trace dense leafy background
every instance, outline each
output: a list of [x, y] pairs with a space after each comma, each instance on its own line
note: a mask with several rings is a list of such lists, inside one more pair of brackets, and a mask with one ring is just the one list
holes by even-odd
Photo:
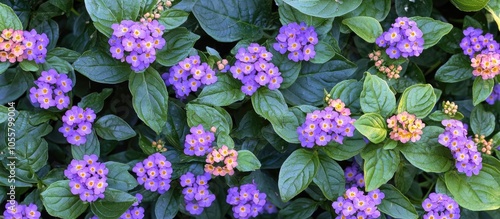
[[[366, 191], [379, 188], [386, 196], [379, 208], [385, 218], [420, 218], [424, 211], [420, 205], [430, 192], [440, 192], [452, 196], [461, 207], [461, 218], [499, 218], [500, 212], [500, 152], [494, 148], [492, 156], [483, 155], [483, 169], [478, 176], [469, 177], [457, 172], [450, 151], [438, 143], [437, 138], [444, 130], [439, 121], [450, 117], [441, 112], [443, 100], [455, 101], [459, 106], [456, 118], [469, 125], [469, 135], [478, 134], [494, 140], [494, 146], [500, 145], [500, 104], [488, 105], [484, 101], [500, 81], [499, 77], [485, 81], [472, 77], [469, 57], [463, 55], [459, 46], [463, 29], [472, 26], [497, 36], [500, 23], [500, 0], [430, 0], [175, 0], [171, 8], [162, 13], [159, 22], [166, 27], [166, 47], [157, 52], [156, 62], [144, 72], [134, 73], [128, 65], [112, 58], [107, 40], [112, 33], [111, 25], [125, 19], [136, 20], [154, 8], [155, 0], [35, 0], [0, 0], [0, 28], [31, 29], [46, 33], [50, 40], [46, 64], [24, 61], [18, 64], [0, 63], [0, 137], [0, 159], [4, 168], [0, 168], [0, 199], [2, 210], [9, 190], [7, 160], [8, 103], [14, 103], [17, 113], [15, 124], [17, 158], [16, 200], [23, 203], [36, 203], [44, 218], [88, 218], [94, 214], [102, 218], [118, 218], [135, 200], [133, 194], [141, 193], [147, 218], [188, 218], [181, 195], [181, 188], [177, 179], [186, 172], [202, 173], [204, 161], [183, 155], [184, 139], [190, 127], [200, 124], [206, 129], [216, 126], [217, 146], [227, 145], [239, 151], [239, 165], [234, 176], [218, 177], [210, 182], [210, 189], [218, 198], [199, 218], [217, 218], [232, 217], [230, 206], [225, 201], [227, 188], [254, 181], [258, 187], [279, 210], [277, 218], [336, 218], [330, 203], [345, 192], [344, 168], [355, 162], [361, 166], [365, 175]], [[263, 44], [273, 55], [273, 63], [280, 68], [284, 81], [279, 90], [259, 89], [251, 98], [240, 91], [241, 84], [228, 73], [218, 73], [218, 82], [206, 87], [185, 99], [177, 99], [172, 89], [165, 86], [160, 74], [188, 56], [197, 54], [214, 68], [217, 61], [226, 58], [233, 64], [236, 50], [253, 42]], [[72, 104], [93, 109], [98, 114], [93, 130], [86, 143], [78, 147], [69, 145], [58, 131], [64, 110], [42, 110], [30, 105], [29, 90], [42, 71], [52, 68], [68, 74], [75, 86], [71, 94]], [[398, 60], [403, 66], [400, 79], [389, 79], [375, 69], [367, 54], [376, 49], [374, 41], [399, 16], [412, 17], [424, 34], [425, 50], [421, 56]], [[335, 99], [340, 98], [356, 117], [354, 137], [345, 139], [343, 144], [331, 143], [325, 147], [301, 148], [296, 130], [305, 120], [305, 114], [326, 106], [325, 95]], [[91, 204], [82, 202], [71, 193], [63, 171], [72, 159], [80, 159], [86, 154], [97, 154], [110, 170], [105, 199]], [[294, 63], [271, 48], [279, 28], [291, 22], [304, 22], [315, 27], [319, 37], [316, 57], [309, 62]], [[165, 155], [174, 167], [172, 189], [161, 195], [149, 192], [137, 184], [131, 166], [155, 152], [151, 142], [165, 141]], [[404, 110], [414, 114], [426, 124], [420, 142], [402, 144], [389, 139], [386, 119]], [[263, 215], [265, 219], [277, 215]]]

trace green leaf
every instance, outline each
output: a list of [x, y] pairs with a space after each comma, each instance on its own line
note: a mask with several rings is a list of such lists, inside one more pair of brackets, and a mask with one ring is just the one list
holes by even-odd
[[169, 31], [162, 37], [166, 40], [166, 45], [161, 49], [157, 51], [156, 57], [156, 61], [161, 64], [165, 66], [172, 66], [176, 64], [186, 58], [189, 54], [195, 43], [195, 42], [201, 37], [197, 35], [182, 27], [180, 27]]
[[[242, 139], [246, 137], [252, 137], [259, 136], [261, 133], [261, 129], [263, 132], [263, 128], [265, 123], [264, 119], [255, 113], [254, 111], [250, 110], [243, 117], [240, 121], [238, 126], [237, 129], [232, 132], [232, 134], [235, 138]], [[265, 134], [264, 133], [261, 135], [269, 141]], [[273, 136], [277, 136], [273, 130]], [[275, 138], [278, 138], [284, 142], [281, 138], [277, 137]]]
[[471, 113], [470, 118], [470, 125], [473, 132], [475, 134], [481, 135], [488, 136], [494, 131], [495, 127], [495, 116], [493, 113], [486, 111], [482, 105], [478, 105], [476, 106], [475, 106]]
[[113, 30], [111, 29], [112, 24], [119, 24], [123, 20], [135, 20], [139, 15], [140, 5], [140, 1], [134, 0], [93, 0], [85, 0], [85, 6], [90, 16], [94, 23], [95, 28], [108, 37], [112, 35]]
[[320, 149], [331, 158], [340, 161], [346, 160], [351, 158], [358, 154], [363, 150], [367, 143], [365, 141], [363, 137], [356, 129], [353, 137], [347, 138], [344, 139], [343, 144], [340, 144], [334, 141], [329, 142], [326, 147], [320, 147]]
[[23, 61], [19, 63], [19, 66], [25, 71], [38, 71], [39, 67], [35, 62], [36, 61], [23, 60]]
[[95, 113], [99, 113], [102, 109], [104, 106], [105, 100], [110, 96], [113, 91], [113, 89], [109, 88], [104, 88], [101, 93], [94, 92], [87, 95], [82, 98], [78, 104], [79, 107], [84, 108], [91, 108], [93, 109]]
[[363, 84], [363, 90], [361, 91], [360, 102], [361, 108], [364, 113], [379, 113], [382, 117], [386, 117], [390, 115], [395, 111], [396, 107], [396, 100], [394, 95], [388, 86], [387, 82], [377, 76], [366, 73], [365, 80]]
[[10, 66], [10, 62], [0, 62], [0, 75], [4, 73]]
[[[408, 162], [401, 161], [399, 165], [398, 169], [395, 174], [394, 179], [394, 183], [396, 187], [402, 193], [406, 194], [410, 189], [414, 181], [415, 177], [419, 171], [418, 169]], [[436, 192], [438, 192], [437, 190], [436, 188]]]
[[386, 150], [379, 146], [375, 145], [370, 145], [362, 151], [361, 155], [364, 160], [364, 171], [366, 191], [371, 191], [378, 188], [382, 185], [386, 183], [392, 178], [398, 167], [400, 160], [400, 156], [398, 151], [392, 150]]
[[216, 127], [217, 131], [215, 132], [218, 134], [224, 134], [228, 135], [232, 129], [232, 120], [228, 113], [223, 109], [219, 107], [213, 107], [201, 104], [188, 103], [186, 106], [187, 124], [188, 122], [189, 127], [198, 126], [196, 125], [202, 124], [205, 130], [210, 130], [211, 127]]
[[297, 134], [296, 129], [299, 125], [297, 118], [292, 112], [290, 112], [281, 93], [277, 90], [271, 90], [264, 88], [260, 88], [253, 94], [251, 98], [253, 107], [256, 113], [271, 122], [274, 130], [277, 134], [285, 140], [290, 143], [299, 143]]
[[387, 16], [388, 15], [391, 8], [391, 0], [364, 0], [362, 4], [353, 11], [352, 11], [345, 15], [343, 16], [346, 17], [365, 16], [372, 17], [379, 21], [383, 21]]
[[47, 57], [52, 56], [56, 56], [68, 62], [74, 63], [81, 55], [79, 52], [74, 51], [67, 48], [61, 47], [57, 47], [47, 52]]
[[204, 31], [208, 33], [211, 37], [220, 42], [231, 42], [243, 39], [258, 39], [262, 37], [263, 33], [263, 28], [269, 21], [271, 13], [271, 1], [263, 0], [250, 0], [246, 1], [228, 0], [214, 0], [210, 1], [197, 1], [191, 10], [200, 24]]
[[354, 125], [358, 131], [366, 137], [372, 142], [375, 143], [379, 143], [385, 140], [385, 139], [387, 135], [387, 127], [386, 123], [384, 119], [380, 114], [374, 113], [368, 113], [364, 114], [358, 119], [354, 122]]
[[143, 73], [130, 73], [129, 86], [132, 96], [132, 101], [133, 107], [138, 116], [144, 123], [158, 134], [166, 124], [168, 115], [167, 111], [168, 109], [168, 94], [164, 82], [156, 70], [149, 68]]
[[430, 48], [431, 47], [438, 43], [441, 38], [445, 35], [449, 33], [453, 27], [451, 24], [436, 20], [433, 19], [429, 17], [420, 17], [416, 16], [418, 17], [411, 17], [410, 19], [416, 22], [418, 27], [419, 27], [423, 34], [424, 44], [424, 49]]
[[[314, 26], [316, 33], [321, 36], [329, 32], [332, 28], [333, 18], [322, 18], [309, 15], [303, 13], [287, 4], [279, 4], [278, 10], [279, 14], [280, 21], [282, 25], [286, 25], [290, 23], [295, 22], [300, 24], [300, 22], [305, 22], [309, 26]], [[274, 60], [274, 55], [273, 58]]]
[[327, 199], [332, 200], [336, 199], [339, 196], [343, 194], [345, 188], [345, 184], [344, 171], [337, 162], [328, 156], [324, 154], [319, 154], [318, 159], [319, 157], [319, 162], [317, 174], [314, 176], [313, 181], [321, 190], [323, 194]]
[[278, 218], [287, 219], [302, 219], [311, 217], [316, 210], [318, 206], [318, 203], [310, 199], [306, 198], [298, 198], [290, 203], [290, 204], [283, 209], [279, 211], [278, 216]]
[[121, 216], [133, 203], [137, 201], [135, 197], [123, 191], [112, 189], [114, 188], [107, 188], [104, 193], [104, 199], [100, 199], [90, 204], [92, 212], [100, 219], [115, 219]]
[[71, 152], [73, 159], [82, 160], [84, 155], [89, 155], [94, 154], [98, 156], [99, 158], [100, 154], [100, 143], [94, 131], [89, 134], [85, 136], [86, 140], [87, 141], [83, 144], [79, 146], [73, 145], [71, 147]]
[[0, 105], [2, 105], [15, 100], [19, 98], [28, 89], [28, 81], [33, 81], [33, 78], [30, 73], [21, 72], [17, 72], [13, 69], [9, 69], [6, 73], [0, 74]]
[[400, 77], [396, 80], [389, 80], [388, 82], [389, 86], [395, 90], [399, 93], [403, 93], [405, 89], [413, 85], [418, 84], [426, 83], [426, 81], [421, 69], [415, 63], [411, 62], [407, 64], [407, 62], [406, 61], [404, 65], [403, 63], [403, 69], [400, 73]]
[[251, 151], [245, 150], [239, 150], [238, 153], [238, 164], [236, 168], [240, 171], [245, 172], [256, 171], [254, 170], [260, 169], [261, 165], [260, 161], [258, 159]]
[[95, 122], [94, 127], [95, 132], [96, 131], [97, 135], [106, 140], [113, 140], [122, 141], [134, 137], [136, 134], [134, 130], [130, 127], [128, 123], [121, 118], [117, 116], [109, 114], [111, 115], [106, 115], [100, 118]]
[[499, 30], [500, 28], [500, 0], [490, 0], [486, 6], [485, 9], [489, 12], [490, 12], [493, 18], [497, 24]]
[[462, 11], [468, 12], [477, 11], [481, 10], [483, 8], [487, 5], [490, 0], [477, 0], [473, 1], [465, 0], [451, 0], [451, 4], [452, 2], [456, 7]]
[[472, 93], [473, 105], [475, 106], [487, 99], [493, 91], [493, 89], [495, 85], [494, 79], [483, 80], [481, 77], [477, 77], [474, 81], [472, 89]]
[[489, 164], [483, 163], [483, 166], [478, 175], [474, 175], [468, 178], [465, 174], [454, 171], [450, 171], [445, 174], [445, 180], [446, 186], [452, 194], [455, 201], [462, 207], [474, 211], [481, 211], [494, 210], [500, 208], [500, 190], [497, 189], [500, 187], [500, 171]]
[[393, 186], [389, 184], [385, 184], [380, 187], [380, 190], [385, 196], [380, 205], [377, 206], [380, 211], [395, 218], [406, 218], [404, 219], [418, 218], [418, 214], [415, 208], [408, 198], [403, 195], [398, 189]]
[[359, 113], [361, 110], [360, 102], [360, 98], [361, 92], [363, 88], [363, 83], [353, 79], [345, 80], [335, 85], [331, 90], [329, 94], [331, 99], [341, 99], [344, 103], [346, 108], [350, 109], [352, 113]]
[[380, 24], [375, 18], [363, 16], [356, 16], [358, 17], [353, 17], [344, 19], [343, 18], [342, 23], [346, 25], [357, 35], [364, 40], [369, 43], [374, 43], [377, 37], [378, 38], [383, 32], [383, 30]]
[[433, 2], [432, 0], [397, 0], [395, 1], [395, 5], [396, 11], [398, 16], [402, 17], [421, 16], [430, 16], [432, 11], [433, 5], [432, 6]]
[[362, 0], [342, 1], [342, 3], [336, 1], [326, 0], [284, 0], [285, 3], [295, 8], [301, 12], [308, 15], [324, 18], [332, 18], [336, 17], [341, 16], [357, 8], [361, 4]]
[[182, 195], [175, 189], [169, 189], [169, 190], [158, 197], [157, 202], [156, 200], [154, 215], [155, 213], [156, 218], [170, 219], [174, 218], [179, 210], [181, 203]]
[[12, 8], [4, 4], [0, 3], [0, 30], [9, 29], [11, 28], [15, 30], [23, 30], [23, 26], [21, 22], [17, 16]]
[[44, 70], [54, 69], [58, 72], [61, 73], [65, 73], [74, 71], [74, 67], [68, 62], [56, 56], [51, 56], [46, 59], [46, 62], [41, 65], [41, 69]]
[[160, 19], [159, 17], [158, 22], [164, 26], [166, 30], [171, 30], [180, 26], [181, 25], [188, 19], [189, 13], [182, 10], [175, 9], [171, 8], [173, 9], [164, 10], [161, 14]]
[[66, 12], [70, 12], [70, 11], [73, 6], [73, 1], [69, 0], [49, 0], [49, 2], [58, 8]]
[[441, 82], [450, 83], [454, 83], [466, 80], [471, 78], [473, 69], [470, 64], [470, 59], [466, 56], [462, 54], [455, 54], [444, 64], [440, 66], [435, 75], [435, 79]]
[[17, 159], [16, 164], [17, 176], [22, 176], [21, 171], [27, 171], [33, 174], [47, 164], [48, 156], [48, 144], [43, 137], [52, 131], [52, 126], [48, 123], [44, 123], [40, 125], [31, 125], [29, 121], [30, 117], [29, 113], [26, 111], [20, 111], [12, 128], [15, 128], [15, 151]]
[[429, 115], [429, 119], [432, 119], [430, 120], [441, 122], [442, 120], [449, 119], [461, 120], [465, 117], [464, 116], [462, 113], [458, 112], [452, 117], [447, 114], [446, 115], [443, 111], [439, 110], [440, 111], [435, 111]]
[[400, 150], [409, 162], [416, 167], [427, 172], [433, 172], [437, 173], [446, 172], [454, 166], [454, 160], [449, 149], [442, 145], [438, 141], [438, 136], [445, 131], [441, 127], [433, 126], [427, 126], [423, 129], [423, 133], [420, 140], [416, 142], [409, 142], [400, 146]]
[[130, 67], [127, 63], [114, 59], [111, 55], [105, 52], [101, 51], [86, 51], [81, 57], [77, 59], [73, 65], [76, 70], [91, 80], [97, 82], [107, 84], [115, 84], [123, 82], [127, 80], [129, 76], [132, 71]]
[[317, 106], [324, 103], [324, 97], [323, 93], [324, 89], [328, 89], [334, 86], [341, 81], [352, 78], [356, 69], [356, 64], [340, 56], [335, 56], [333, 59], [323, 64], [315, 64], [308, 62], [303, 62], [300, 73], [296, 81], [291, 86], [286, 89], [282, 90], [283, 95], [288, 103], [295, 106], [300, 105], [310, 105]]
[[433, 108], [436, 103], [437, 99], [432, 86], [429, 84], [424, 85], [420, 84], [416, 84], [418, 85], [413, 85], [407, 88], [403, 93], [400, 100], [398, 107], [398, 114], [405, 111], [411, 114], [414, 114], [418, 118], [424, 118], [431, 112]]
[[[1, 105], [0, 106], [0, 124], [6, 121], [9, 117], [9, 108], [5, 106]], [[11, 111], [13, 111], [16, 109], [12, 107], [11, 109], [10, 107]]]
[[69, 180], [63, 180], [51, 183], [47, 189], [41, 193], [42, 201], [46, 211], [52, 216], [62, 218], [75, 219], [79, 216], [86, 210], [90, 203], [82, 202], [78, 196], [72, 194], [69, 185]]
[[324, 40], [320, 40], [317, 42], [319, 43], [314, 46], [316, 53], [315, 57], [309, 61], [312, 63], [317, 64], [323, 64], [329, 61], [335, 56], [336, 52], [332, 45]]
[[108, 173], [107, 178], [108, 187], [111, 188], [123, 191], [128, 191], [136, 187], [138, 184], [134, 176], [133, 176], [128, 172], [130, 168], [127, 164], [120, 163], [111, 161], [109, 161], [105, 163], [106, 168], [108, 169]]
[[189, 128], [187, 125], [186, 117], [186, 113], [183, 108], [175, 102], [169, 100], [168, 105], [169, 109], [168, 110], [168, 117], [166, 127], [164, 133], [169, 143], [178, 148], [184, 148], [184, 142], [181, 143], [182, 137], [189, 133]]
[[245, 94], [241, 90], [241, 83], [227, 74], [220, 74], [218, 78], [217, 82], [204, 88], [196, 100], [197, 103], [201, 103], [216, 106], [226, 106], [238, 101], [244, 100]]
[[303, 62], [295, 62], [291, 60], [289, 60], [287, 56], [283, 55], [278, 52], [271, 46], [270, 45], [267, 49], [267, 50], [272, 53], [273, 57], [271, 61], [279, 70], [283, 78], [283, 82], [280, 86], [281, 89], [285, 89], [291, 86], [295, 82], [298, 77], [301, 70], [301, 63]]
[[308, 187], [308, 186], [312, 181], [318, 170], [319, 160], [317, 152], [310, 151], [305, 149], [298, 149], [293, 152], [285, 161], [282, 166], [279, 173], [278, 183], [279, 191], [282, 200], [286, 202], [290, 200]]

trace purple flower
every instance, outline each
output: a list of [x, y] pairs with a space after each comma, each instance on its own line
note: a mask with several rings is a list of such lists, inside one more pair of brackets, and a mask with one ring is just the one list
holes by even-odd
[[16, 201], [8, 201], [5, 207], [5, 211], [4, 211], [3, 215], [5, 219], [25, 218], [32, 219], [36, 219], [40, 218], [41, 213], [37, 210], [37, 206], [35, 204], [23, 205], [18, 204]]
[[493, 91], [490, 95], [486, 100], [487, 103], [491, 105], [493, 105], [495, 102], [500, 100], [500, 84], [496, 84], [493, 89]]
[[264, 212], [264, 206], [266, 206], [266, 194], [260, 192], [255, 184], [245, 184], [238, 187], [233, 187], [228, 190], [228, 194], [226, 198], [226, 202], [232, 206], [233, 214], [235, 218], [245, 218], [255, 217], [259, 214]]
[[437, 216], [442, 214], [446, 218], [455, 218], [460, 216], [460, 210], [457, 203], [453, 199], [448, 196], [444, 194], [432, 193], [422, 202], [422, 206], [426, 213], [425, 213], [423, 218], [442, 218]]
[[405, 17], [398, 17], [392, 25], [393, 26], [376, 39], [376, 44], [380, 47], [386, 47], [386, 54], [392, 59], [396, 59], [402, 56], [406, 58], [407, 57], [419, 56], [422, 52], [424, 43], [423, 34], [415, 22]]
[[164, 156], [159, 153], [156, 153], [151, 155], [147, 158], [141, 162], [139, 162], [134, 166], [133, 171], [138, 176], [137, 180], [140, 185], [144, 185], [145, 189], [162, 194], [170, 189], [170, 185], [172, 170], [171, 164]]
[[[377, 206], [381, 203], [380, 200], [384, 198], [384, 195], [377, 189], [365, 195], [364, 192], [359, 190], [355, 187], [350, 187], [346, 192], [344, 196], [339, 196], [336, 201], [332, 203], [332, 207], [339, 216], [343, 218], [358, 218], [361, 216], [366, 219], [377, 218], [380, 216], [380, 212], [378, 211]], [[371, 194], [379, 194], [379, 200], [377, 201], [372, 198]], [[349, 198], [343, 198], [347, 196]], [[357, 217], [351, 217], [355, 215]]]
[[92, 123], [96, 116], [93, 110], [89, 108], [83, 109], [77, 106], [73, 106], [71, 109], [66, 111], [64, 116], [62, 117], [63, 125], [59, 130], [67, 140], [71, 144], [77, 146], [84, 144], [86, 141], [86, 135], [90, 134], [92, 130]]
[[284, 55], [287, 51], [289, 52], [288, 57], [291, 61], [298, 62], [303, 60], [308, 61], [315, 57], [315, 51], [314, 47], [318, 42], [317, 32], [316, 34], [314, 27], [308, 27], [303, 21], [300, 25], [296, 23], [292, 23], [285, 25], [281, 27], [279, 33], [276, 38], [277, 42], [273, 44], [273, 48], [280, 53]]
[[47, 71], [42, 71], [41, 76], [34, 82], [36, 86], [30, 89], [30, 100], [34, 106], [39, 106], [40, 108], [47, 109], [54, 106], [61, 110], [68, 107], [70, 102], [69, 97], [65, 94], [72, 90], [72, 81], [64, 74], [58, 74], [55, 70], [51, 69]]
[[204, 208], [209, 207], [215, 199], [215, 195], [211, 193], [208, 189], [208, 183], [212, 176], [208, 173], [201, 175], [195, 176], [192, 172], [188, 172], [181, 176], [181, 186], [185, 188], [183, 190], [185, 205], [186, 205], [186, 209], [190, 214], [194, 215], [198, 215], [202, 213]]
[[[70, 180], [69, 184], [72, 194], [79, 195], [80, 199], [87, 202], [92, 202], [100, 198], [104, 198], [104, 193], [105, 189], [108, 185], [106, 179], [107, 169], [104, 164], [97, 161], [97, 155], [84, 155], [83, 160], [72, 160], [69, 166], [64, 172], [65, 176]], [[99, 174], [105, 171], [102, 169], [105, 169], [106, 174]]]

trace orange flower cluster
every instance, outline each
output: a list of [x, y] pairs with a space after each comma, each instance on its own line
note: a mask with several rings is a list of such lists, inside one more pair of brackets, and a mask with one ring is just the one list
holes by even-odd
[[408, 113], [406, 111], [393, 116], [387, 120], [388, 128], [392, 128], [390, 135], [391, 139], [405, 143], [409, 141], [416, 142], [421, 138], [422, 130], [426, 125], [421, 120], [416, 118], [416, 116]]
[[472, 73], [473, 73], [474, 76], [481, 76], [483, 80], [491, 79], [500, 74], [500, 54], [496, 53], [490, 53], [492, 52], [485, 54], [480, 54], [476, 55], [476, 57], [471, 59], [471, 65], [474, 69]]
[[[229, 149], [225, 144], [221, 148], [217, 149], [214, 148], [211, 153], [208, 154], [206, 160], [207, 164], [205, 166], [205, 172], [212, 174], [215, 176], [225, 176], [226, 174], [230, 175], [234, 175], [234, 168], [238, 165], [237, 160], [238, 155], [237, 151], [233, 149]], [[223, 167], [222, 162], [224, 165]]]

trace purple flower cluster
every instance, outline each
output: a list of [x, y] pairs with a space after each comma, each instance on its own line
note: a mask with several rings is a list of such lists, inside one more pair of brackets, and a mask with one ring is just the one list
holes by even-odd
[[140, 185], [144, 185], [145, 189], [153, 192], [157, 192], [161, 195], [170, 189], [171, 176], [173, 171], [171, 164], [161, 153], [156, 153], [151, 155], [147, 158], [141, 162], [139, 162], [132, 168], [133, 172], [137, 174], [138, 177], [137, 180]]
[[453, 199], [448, 196], [444, 194], [436, 193], [431, 193], [428, 198], [423, 201], [422, 206], [426, 213], [423, 217], [423, 219], [430, 219], [445, 218], [447, 219], [460, 218], [460, 210], [459, 206]]
[[70, 110], [67, 110], [62, 118], [63, 124], [59, 129], [59, 130], [67, 140], [70, 144], [78, 146], [86, 142], [86, 136], [92, 132], [92, 124], [97, 116], [92, 109], [88, 108], [84, 109], [77, 106], [73, 106]]
[[107, 179], [108, 170], [104, 163], [97, 162], [98, 158], [97, 155], [91, 154], [93, 155], [84, 155], [83, 160], [79, 160], [73, 159], [70, 164], [64, 172], [64, 175], [70, 180], [69, 185], [71, 189], [71, 193], [75, 195], [79, 195], [80, 199], [85, 202], [93, 202], [100, 198], [104, 198], [104, 192], [107, 186], [108, 186]]
[[355, 219], [362, 218], [367, 219], [376, 218], [380, 217], [381, 214], [377, 208], [377, 207], [382, 201], [385, 196], [379, 189], [374, 190], [365, 195], [363, 191], [355, 187], [350, 187], [343, 196], [338, 197], [336, 201], [331, 204], [337, 215], [336, 219]]
[[415, 21], [411, 20], [406, 17], [398, 17], [393, 24], [391, 28], [376, 39], [376, 44], [380, 47], [387, 47], [386, 54], [392, 59], [396, 59], [400, 57], [405, 57], [419, 56], [423, 51], [424, 40], [422, 31], [420, 30]]
[[227, 203], [233, 206], [232, 209], [235, 218], [240, 218], [245, 219], [255, 217], [264, 212], [264, 207], [266, 204], [266, 193], [260, 193], [255, 184], [245, 184], [238, 187], [233, 187], [228, 190], [228, 194], [226, 200]]
[[445, 131], [441, 134], [440, 134], [438, 139], [439, 143], [449, 148], [451, 151], [456, 162], [456, 167], [458, 171], [466, 174], [467, 176], [478, 175], [480, 170], [482, 169], [482, 158], [481, 153], [477, 150], [477, 146], [472, 139], [467, 137], [467, 125], [458, 120], [451, 119], [449, 120], [443, 120], [441, 125], [445, 126]]
[[364, 188], [365, 184], [364, 175], [360, 168], [358, 164], [354, 162], [352, 165], [352, 166], [346, 168], [344, 172], [345, 177], [346, 181], [346, 189], [353, 187]]
[[113, 34], [108, 42], [111, 47], [110, 51], [113, 57], [123, 62], [125, 61], [131, 65], [131, 69], [137, 72], [144, 70], [149, 67], [149, 65], [155, 61], [156, 57], [156, 49], [162, 49], [166, 42], [162, 37], [165, 27], [155, 20], [148, 22], [136, 22], [129, 20], [124, 20], [119, 24], [114, 24], [111, 26], [113, 30]]
[[496, 84], [493, 89], [493, 91], [490, 95], [486, 100], [487, 103], [491, 105], [493, 105], [496, 101], [500, 101], [500, 84]]
[[20, 218], [25, 219], [23, 218], [32, 219], [36, 219], [40, 218], [41, 213], [37, 210], [37, 205], [33, 204], [25, 205], [21, 205], [19, 204], [15, 201], [8, 201], [5, 207], [5, 211], [3, 213], [3, 217], [6, 219], [16, 219]]
[[195, 176], [192, 172], [188, 172], [180, 177], [180, 185], [184, 188], [182, 192], [184, 196], [184, 201], [186, 206], [186, 210], [193, 215], [199, 215], [203, 212], [204, 208], [209, 207], [215, 199], [215, 195], [210, 192], [208, 183], [212, 176], [208, 173], [201, 175]]
[[176, 93], [176, 97], [181, 98], [187, 97], [191, 92], [195, 92], [203, 86], [212, 84], [217, 81], [217, 77], [214, 70], [206, 63], [202, 63], [199, 56], [191, 56], [187, 58], [175, 65], [170, 68], [168, 72], [162, 74], [162, 77], [166, 85], [167, 86], [172, 85]]
[[140, 219], [144, 218], [144, 208], [138, 205], [142, 202], [143, 196], [139, 193], [138, 192], [135, 196], [137, 200], [131, 207], [120, 216], [120, 219]]
[[11, 63], [20, 62], [26, 59], [29, 60], [34, 60], [37, 64], [44, 63], [47, 51], [46, 47], [47, 47], [49, 43], [49, 39], [45, 33], [40, 34], [39, 35], [35, 29], [29, 31], [8, 29], [4, 29], [1, 34], [0, 39], [0, 62], [4, 62], [8, 61]]
[[314, 26], [308, 27], [306, 23], [302, 22], [301, 21], [300, 25], [294, 22], [287, 25], [282, 26], [279, 31], [279, 33], [276, 37], [277, 42], [272, 45], [274, 49], [282, 54], [289, 52], [288, 59], [297, 62], [304, 60], [307, 61], [314, 58], [316, 54], [314, 46], [318, 43], [318, 38]]
[[483, 30], [479, 29], [476, 29], [472, 27], [468, 27], [463, 31], [464, 37], [459, 45], [462, 49], [464, 54], [469, 56], [472, 60], [477, 53], [486, 54], [491, 52], [496, 53], [500, 53], [500, 44], [494, 40], [493, 35], [489, 33], [483, 35]]
[[311, 148], [315, 145], [324, 146], [333, 140], [341, 144], [345, 136], [352, 137], [354, 133], [355, 128], [353, 124], [355, 120], [350, 117], [350, 110], [346, 108], [344, 103], [340, 99], [336, 100], [332, 100], [330, 105], [323, 110], [316, 110], [313, 112], [307, 114], [305, 122], [296, 129], [302, 146], [304, 147]]
[[266, 50], [266, 48], [256, 43], [252, 43], [246, 48], [239, 48], [238, 52], [235, 57], [237, 59], [233, 66], [229, 68], [234, 78], [239, 80], [244, 84], [241, 88], [242, 92], [250, 96], [261, 86], [267, 86], [271, 91], [279, 88], [283, 80], [278, 68], [271, 62], [272, 54]]
[[39, 106], [40, 108], [47, 109], [54, 106], [61, 110], [68, 107], [70, 99], [66, 94], [72, 90], [72, 81], [68, 78], [66, 74], [59, 74], [55, 69], [49, 69], [51, 70], [41, 72], [41, 76], [34, 82], [36, 86], [30, 89], [30, 100], [35, 106]]
[[191, 134], [186, 135], [184, 146], [185, 146], [184, 153], [189, 156], [204, 156], [209, 153], [213, 150], [212, 143], [215, 139], [214, 133], [205, 131], [202, 125], [191, 127], [190, 130]]

